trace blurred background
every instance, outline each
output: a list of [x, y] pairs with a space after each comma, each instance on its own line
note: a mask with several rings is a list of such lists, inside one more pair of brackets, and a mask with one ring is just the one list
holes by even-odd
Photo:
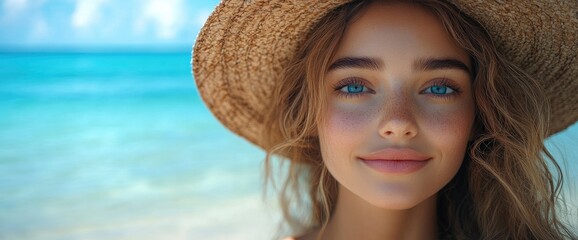
[[[280, 215], [273, 199], [262, 201], [262, 151], [229, 132], [216, 121], [199, 98], [191, 75], [190, 60], [192, 46], [200, 28], [218, 1], [152, 0], [2, 0], [0, 6], [0, 239], [270, 239]], [[547, 145], [557, 158], [561, 158], [567, 181], [565, 190], [570, 208], [575, 210], [578, 202], [576, 187], [578, 167], [578, 124], [550, 138]], [[574, 210], [571, 220], [578, 219]]]
[[267, 239], [271, 234], [276, 216], [261, 199], [261, 161], [264, 156], [260, 150], [224, 129], [209, 112], [198, 96], [191, 73], [190, 61], [192, 46], [200, 28], [218, 1], [153, 0], [2, 0], [0, 6], [0, 239]]

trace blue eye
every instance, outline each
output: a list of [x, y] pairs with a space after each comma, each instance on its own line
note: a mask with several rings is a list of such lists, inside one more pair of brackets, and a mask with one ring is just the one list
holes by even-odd
[[354, 84], [349, 84], [345, 86], [344, 86], [339, 90], [342, 92], [350, 94], [358, 94], [360, 93], [367, 92], [367, 88], [364, 85], [356, 83], [352, 83]]
[[364, 79], [356, 77], [351, 77], [342, 80], [334, 85], [333, 88], [338, 97], [346, 98], [361, 97], [365, 96], [368, 94], [375, 94], [375, 91], [370, 88], [371, 83]]
[[433, 85], [425, 90], [424, 93], [428, 93], [438, 95], [443, 95], [450, 94], [455, 92], [455, 90], [447, 86], [439, 85]]

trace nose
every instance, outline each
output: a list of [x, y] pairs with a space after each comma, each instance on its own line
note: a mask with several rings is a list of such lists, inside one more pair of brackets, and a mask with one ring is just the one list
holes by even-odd
[[381, 137], [393, 141], [402, 141], [414, 138], [418, 133], [418, 128], [415, 119], [411, 102], [407, 96], [397, 96], [389, 99], [383, 106], [382, 115], [383, 117], [378, 130]]
[[391, 139], [395, 138], [404, 139], [402, 138], [410, 139], [416, 136], [417, 132], [411, 126], [411, 125], [404, 123], [396, 123], [390, 122], [389, 127], [381, 132], [382, 137]]

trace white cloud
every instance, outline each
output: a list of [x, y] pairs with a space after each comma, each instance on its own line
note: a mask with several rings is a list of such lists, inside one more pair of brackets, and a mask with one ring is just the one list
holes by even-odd
[[75, 9], [72, 15], [71, 21], [71, 25], [76, 28], [86, 28], [98, 23], [101, 17], [101, 12], [102, 5], [106, 3], [109, 0], [78, 0], [76, 4]]
[[149, 29], [152, 28], [158, 38], [165, 39], [173, 39], [180, 30], [183, 24], [182, 20], [184, 16], [182, 12], [184, 8], [182, 0], [149, 0], [143, 4], [143, 9], [140, 14], [135, 23], [137, 32], [141, 33], [145, 32]]

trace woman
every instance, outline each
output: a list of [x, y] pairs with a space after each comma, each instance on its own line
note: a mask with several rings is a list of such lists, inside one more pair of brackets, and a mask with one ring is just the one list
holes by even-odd
[[[563, 129], [578, 119], [577, 98], [570, 93], [577, 88], [576, 34], [578, 21], [572, 12], [577, 10], [576, 4], [568, 2], [563, 6], [538, 6], [550, 2], [544, 1], [534, 7], [540, 10], [554, 8], [538, 17], [550, 17], [542, 27], [536, 27], [528, 13], [533, 7], [511, 4], [470, 3], [430, 1], [344, 1], [319, 3], [315, 6], [293, 2], [229, 2], [221, 4], [207, 22], [197, 41], [193, 64], [196, 80], [204, 100], [219, 119], [233, 131], [267, 150], [267, 176], [272, 177], [271, 161], [274, 155], [289, 161], [288, 173], [281, 190], [281, 204], [287, 221], [302, 239], [552, 239], [575, 238], [559, 219], [555, 208], [562, 179], [560, 170], [542, 144], [547, 136]], [[559, 178], [555, 179], [547, 167], [551, 162]], [[552, 33], [560, 35], [559, 39], [539, 38]]]

